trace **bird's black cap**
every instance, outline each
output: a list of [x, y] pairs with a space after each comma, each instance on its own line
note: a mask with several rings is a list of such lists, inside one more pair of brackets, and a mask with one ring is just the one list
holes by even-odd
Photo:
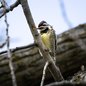
[[43, 26], [47, 26], [47, 22], [45, 21], [41, 21], [38, 26], [38, 27]]

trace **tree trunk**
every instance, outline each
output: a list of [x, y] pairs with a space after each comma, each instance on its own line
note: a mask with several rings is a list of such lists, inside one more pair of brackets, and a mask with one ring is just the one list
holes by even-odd
[[[79, 25], [79, 26], [75, 28], [65, 32], [57, 36], [57, 50], [56, 59], [56, 63], [59, 67], [64, 78], [66, 79], [70, 76], [71, 76], [79, 70], [82, 65], [86, 65], [86, 49], [85, 45], [86, 41], [86, 24], [82, 24], [84, 25]], [[18, 86], [39, 86], [41, 81], [42, 74], [43, 68], [45, 63], [43, 58], [42, 57], [39, 53], [37, 46], [35, 44], [31, 44], [31, 45], [26, 46], [14, 49], [11, 50], [15, 74], [16, 74], [17, 82]], [[8, 64], [7, 52], [5, 51], [0, 53], [0, 86], [12, 86], [12, 82], [11, 78], [10, 71]], [[45, 84], [53, 82], [54, 80], [49, 71], [47, 71], [45, 82]]]

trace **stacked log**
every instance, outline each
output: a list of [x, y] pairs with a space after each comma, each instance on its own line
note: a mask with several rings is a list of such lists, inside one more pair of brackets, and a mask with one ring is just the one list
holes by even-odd
[[[81, 66], [83, 65], [86, 66], [86, 50], [81, 47], [84, 45], [81, 45], [78, 43], [80, 39], [82, 41], [85, 46], [86, 42], [86, 24], [82, 24], [84, 25], [78, 25], [80, 26], [76, 27], [75, 28], [58, 35], [57, 38], [57, 46], [56, 61], [56, 65], [58, 65], [64, 78], [67, 79], [72, 76], [78, 71], [79, 71]], [[26, 46], [24, 46], [18, 47], [14, 49], [11, 49], [12, 57], [13, 64], [16, 77], [18, 86], [39, 86], [41, 81], [42, 73], [45, 62], [43, 58], [40, 54], [37, 46], [34, 43]], [[12, 86], [12, 82], [11, 77], [9, 66], [8, 64], [7, 51], [4, 51], [0, 53], [0, 86]], [[46, 84], [53, 82], [54, 82], [54, 80], [49, 71], [47, 70], [45, 81], [45, 85]], [[74, 35], [76, 38], [76, 32], [77, 32], [78, 39], [74, 39]], [[71, 34], [73, 35], [70, 35]]]

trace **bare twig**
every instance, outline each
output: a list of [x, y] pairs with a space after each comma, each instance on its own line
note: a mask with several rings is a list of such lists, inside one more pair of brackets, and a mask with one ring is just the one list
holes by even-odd
[[[7, 34], [7, 50], [9, 63], [9, 67], [11, 72], [12, 80], [13, 86], [17, 86], [16, 78], [15, 75], [13, 66], [12, 59], [11, 50], [10, 52], [9, 45], [10, 45], [9, 42], [9, 36]], [[8, 32], [8, 31], [7, 30], [7, 32]]]
[[6, 45], [6, 41], [4, 42], [0, 45], [0, 48], [2, 48]]
[[37, 30], [33, 19], [31, 14], [29, 6], [27, 0], [20, 0], [20, 2], [22, 6], [25, 16], [31, 31], [35, 41], [37, 44], [46, 62], [47, 60], [49, 63], [49, 67], [48, 67], [52, 75], [56, 81], [60, 81], [63, 80], [63, 75], [62, 77], [60, 70], [59, 71], [59, 67], [56, 66], [48, 51], [45, 51], [46, 49], [43, 43], [42, 42], [41, 38]]
[[[10, 42], [9, 37], [8, 31], [9, 25], [7, 21], [7, 15], [5, 13], [5, 22], [7, 27], [6, 30], [7, 42], [6, 41], [7, 45], [7, 51], [8, 55], [9, 65], [11, 73], [13, 86], [17, 86], [16, 79], [14, 72], [14, 70], [12, 62], [12, 58], [11, 53], [9, 48], [10, 44], [9, 40]], [[6, 9], [6, 5], [5, 0], [3, 0], [4, 8], [5, 11]]]
[[80, 83], [75, 82], [65, 81], [60, 81], [62, 82], [57, 82], [46, 85], [44, 86], [86, 86], [86, 82], [78, 82]]
[[47, 62], [46, 62], [44, 67], [43, 72], [41, 83], [41, 85], [39, 86], [45, 86], [43, 85], [44, 83], [46, 73], [46, 69], [47, 69], [49, 63]]
[[67, 14], [63, 0], [59, 0], [60, 5], [63, 18], [66, 23], [69, 27], [70, 28], [74, 27], [73, 26], [67, 15]]
[[11, 11], [20, 4], [18, 0], [15, 2], [15, 3], [8, 7], [7, 6], [5, 11], [3, 7], [2, 10], [2, 12], [3, 10], [2, 15], [0, 15], [0, 18], [10, 11]]

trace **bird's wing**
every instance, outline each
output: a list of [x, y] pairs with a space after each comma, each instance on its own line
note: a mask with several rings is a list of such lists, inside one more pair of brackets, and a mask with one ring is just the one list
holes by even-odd
[[55, 32], [56, 31], [52, 28], [50, 31], [50, 37], [51, 47], [51, 51], [54, 57], [55, 57], [57, 45], [57, 40]]

